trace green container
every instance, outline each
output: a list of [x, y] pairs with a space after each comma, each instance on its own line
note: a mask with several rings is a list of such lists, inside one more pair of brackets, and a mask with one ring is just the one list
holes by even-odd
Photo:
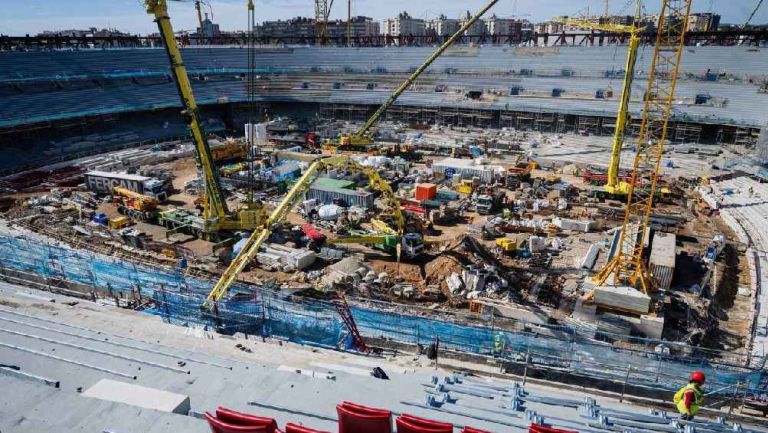
[[329, 177], [319, 177], [312, 184], [313, 187], [324, 188], [353, 189], [355, 188], [355, 182], [349, 180], [328, 178]]

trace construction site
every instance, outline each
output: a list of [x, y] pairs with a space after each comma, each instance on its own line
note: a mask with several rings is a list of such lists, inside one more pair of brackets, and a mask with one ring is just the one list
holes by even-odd
[[[306, 45], [265, 45], [248, 36], [243, 45], [186, 46], [173, 29], [174, 2], [144, 0], [148, 20], [155, 20], [160, 35], [146, 47], [54, 49], [3, 45], [0, 54], [0, 373], [0, 386], [21, 398], [0, 398], [0, 431], [205, 432], [273, 432], [287, 420], [286, 432], [362, 432], [536, 432], [758, 432], [768, 427], [768, 298], [761, 284], [768, 276], [768, 48], [757, 38], [706, 44], [686, 35], [692, 0], [662, 0], [655, 29], [564, 17], [592, 45], [556, 40], [501, 44], [468, 43], [465, 32], [498, 2], [479, 3], [454, 34], [430, 45], [373, 47]], [[672, 395], [694, 370], [706, 375], [706, 400], [696, 421], [677, 417]], [[253, 29], [254, 6], [248, 2], [248, 25]]]

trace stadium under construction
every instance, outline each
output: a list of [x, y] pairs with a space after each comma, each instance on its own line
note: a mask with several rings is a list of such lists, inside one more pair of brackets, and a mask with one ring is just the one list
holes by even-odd
[[[473, 40], [464, 33], [497, 2], [491, 0], [449, 37], [417, 40], [298, 41], [224, 38], [195, 46], [173, 30], [174, 3], [146, 0], [148, 19], [157, 22], [159, 36], [105, 40], [0, 37], [0, 373], [0, 388], [13, 390], [18, 401], [0, 397], [0, 431], [61, 431], [277, 431], [258, 425], [268, 418], [334, 431], [511, 431], [517, 429], [550, 433], [621, 431], [689, 432], [761, 431], [768, 408], [768, 296], [762, 282], [768, 282], [768, 50], [762, 30], [686, 33], [692, 1], [664, 0], [654, 31], [598, 22], [567, 21], [576, 33]], [[678, 410], [671, 397], [694, 369], [707, 376], [707, 401], [696, 421], [667, 414]], [[217, 405], [260, 414], [261, 421], [221, 408], [212, 414]], [[367, 423], [387, 412], [383, 427]], [[290, 424], [288, 432], [316, 431]]]

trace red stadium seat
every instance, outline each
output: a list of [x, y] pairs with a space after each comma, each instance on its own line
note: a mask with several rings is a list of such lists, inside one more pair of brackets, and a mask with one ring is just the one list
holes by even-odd
[[391, 411], [383, 409], [372, 408], [350, 402], [345, 401], [340, 404], [345, 408], [356, 411], [363, 414], [378, 415], [384, 415], [391, 416]]
[[204, 419], [208, 422], [212, 433], [268, 433], [276, 431], [271, 426], [263, 425], [251, 425], [231, 424], [219, 419], [207, 412], [204, 415]]
[[453, 425], [449, 423], [440, 422], [407, 414], [403, 414], [396, 419], [397, 433], [453, 433]]
[[303, 426], [291, 423], [287, 423], [285, 426], [285, 433], [330, 433], [330, 432], [313, 429]]
[[337, 405], [338, 421], [338, 433], [392, 433], [391, 412], [387, 410], [371, 408], [348, 402], [344, 402]]

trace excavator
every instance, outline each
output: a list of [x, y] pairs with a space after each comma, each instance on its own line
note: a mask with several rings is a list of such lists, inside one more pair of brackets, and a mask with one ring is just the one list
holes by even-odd
[[[169, 59], [171, 72], [183, 107], [182, 114], [189, 128], [195, 148], [196, 163], [202, 172], [204, 191], [201, 198], [202, 210], [202, 220], [185, 223], [200, 228], [200, 232], [203, 237], [212, 240], [220, 240], [220, 232], [228, 232], [244, 230], [253, 230], [264, 225], [268, 215], [262, 203], [257, 201], [249, 201], [242, 208], [235, 210], [229, 209], [221, 184], [214, 157], [210, 148], [190, 82], [174, 33], [168, 13], [168, 0], [145, 0], [146, 11], [155, 18], [164, 47]], [[163, 212], [163, 219], [173, 219], [173, 210]], [[189, 221], [191, 215], [185, 215], [184, 220]], [[183, 214], [183, 210], [178, 211]]]
[[[403, 82], [377, 110], [355, 133], [342, 135], [337, 139], [327, 139], [322, 146], [323, 150], [333, 153], [356, 152], [371, 153], [378, 150], [373, 147], [374, 126], [388, 109], [393, 105], [401, 94], [410, 87], [417, 78], [447, 49], [459, 38], [488, 10], [499, 0], [491, 0], [484, 7], [468, 20], [434, 52]], [[401, 149], [396, 147], [389, 152], [397, 152]]]
[[[630, 35], [628, 45], [624, 76], [613, 138], [611, 148], [611, 156], [608, 169], [606, 183], [602, 188], [593, 191], [591, 195], [602, 197], [626, 197], [630, 189], [626, 174], [620, 173], [620, 162], [626, 129], [629, 122], [629, 105], [634, 77], [638, 50], [640, 43], [640, 35], [645, 29], [636, 25], [640, 18], [641, 1], [637, 0], [636, 5], [633, 25], [602, 24], [582, 19], [566, 19], [565, 24], [581, 28], [602, 30], [619, 33], [626, 33]], [[589, 172], [584, 174], [584, 179], [603, 176]]]
[[[404, 233], [405, 217], [401, 209], [399, 200], [394, 194], [389, 184], [380, 177], [376, 169], [362, 166], [347, 156], [323, 156], [311, 164], [259, 229], [255, 230], [243, 246], [240, 252], [232, 261], [206, 298], [202, 308], [212, 308], [214, 304], [223, 298], [245, 268], [256, 256], [261, 246], [269, 237], [278, 223], [282, 222], [303, 194], [308, 189], [316, 174], [323, 169], [332, 168], [346, 168], [364, 173], [368, 178], [370, 187], [382, 193], [382, 200], [385, 207], [385, 217], [391, 220], [395, 231], [394, 236], [399, 237], [393, 244], [399, 261], [403, 244], [418, 243], [419, 240]], [[490, 0], [482, 9], [466, 22], [417, 69], [368, 120], [358, 132], [352, 135], [342, 136], [336, 143], [329, 143], [334, 153], [352, 149], [369, 148], [372, 144], [372, 134], [369, 130], [407, 87], [441, 54], [490, 8], [499, 0]], [[378, 238], [369, 240], [374, 244], [383, 240]]]

